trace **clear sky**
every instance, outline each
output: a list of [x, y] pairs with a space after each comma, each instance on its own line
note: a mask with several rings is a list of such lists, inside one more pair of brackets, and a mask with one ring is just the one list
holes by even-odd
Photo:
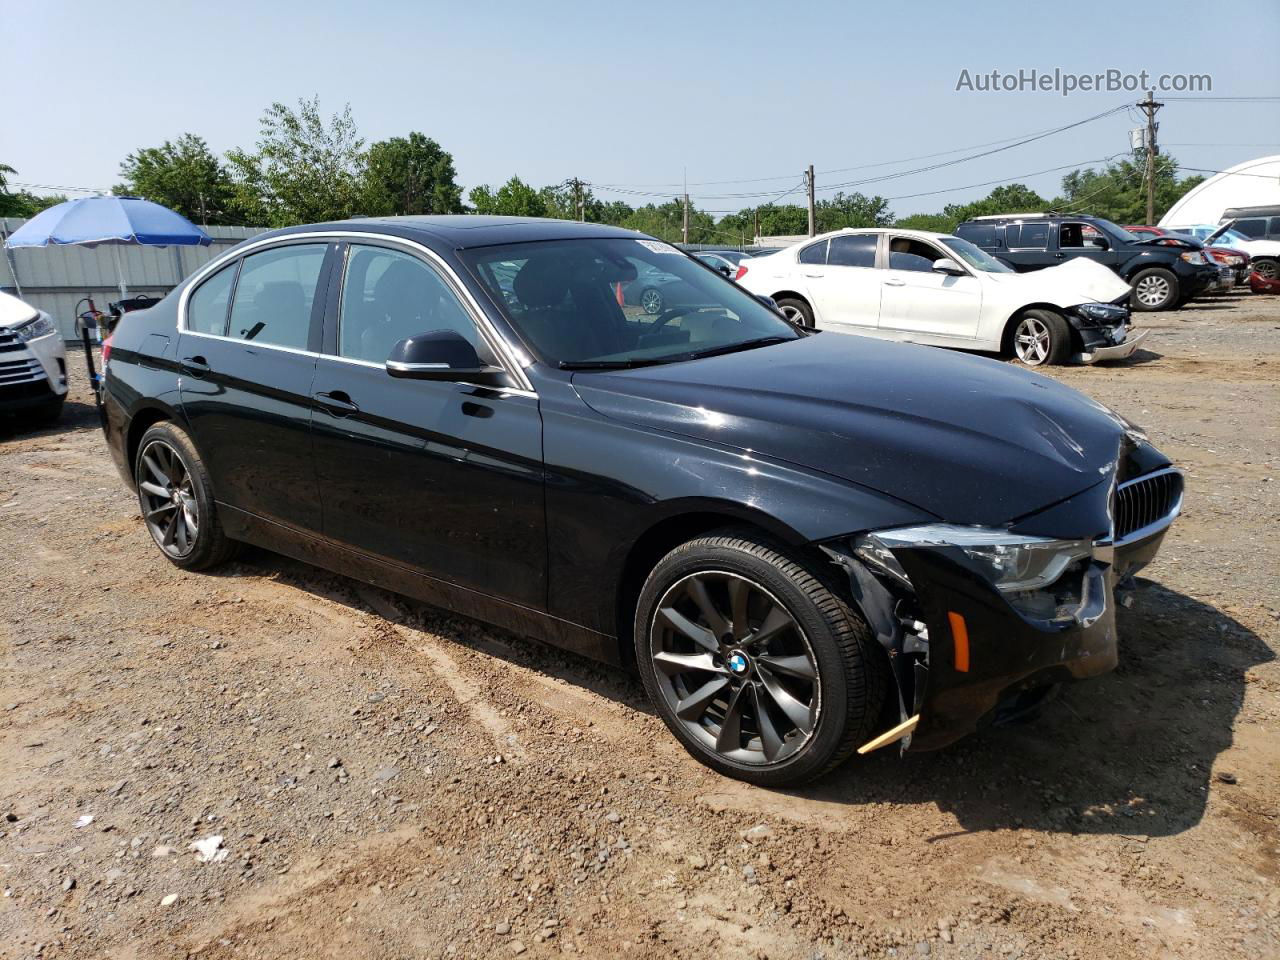
[[[686, 176], [699, 207], [723, 211], [761, 203], [799, 183], [805, 165], [815, 164], [820, 196], [841, 184], [963, 156], [964, 150], [926, 161], [847, 170], [1038, 133], [1140, 98], [1135, 92], [957, 92], [961, 72], [1019, 71], [1210, 73], [1213, 96], [1280, 95], [1280, 3], [1270, 0], [1239, 6], [1165, 0], [1157, 4], [892, 2], [725, 3], [409, 2], [378, 0], [169, 3], [0, 0], [0, 46], [6, 79], [0, 114], [0, 161], [19, 170], [13, 182], [96, 188], [113, 186], [124, 154], [191, 130], [219, 151], [253, 144], [264, 107], [318, 94], [326, 112], [350, 103], [361, 132], [369, 141], [419, 129], [453, 153], [463, 186], [502, 182], [515, 172], [536, 187], [576, 176], [593, 183], [600, 197], [647, 203], [648, 197], [610, 192], [603, 184], [672, 195]], [[984, 196], [992, 187], [965, 185], [1016, 179], [1052, 196], [1063, 172], [1031, 173], [1124, 152], [1139, 113], [1127, 111], [1027, 145], [941, 169], [846, 188], [891, 197], [899, 215]], [[1280, 103], [1174, 102], [1161, 94], [1160, 139], [1185, 166], [1219, 169], [1252, 157], [1280, 153]], [[702, 183], [777, 177], [755, 183]]]

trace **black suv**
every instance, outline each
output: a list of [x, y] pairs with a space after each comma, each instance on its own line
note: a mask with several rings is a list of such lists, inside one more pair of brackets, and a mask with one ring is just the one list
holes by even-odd
[[1217, 267], [1205, 260], [1202, 244], [1191, 239], [1166, 236], [1143, 239], [1104, 219], [1082, 215], [1049, 213], [1045, 214], [1012, 214], [977, 218], [958, 225], [955, 234], [977, 245], [1021, 273], [1056, 265], [1077, 257], [1086, 257], [1111, 268], [1132, 285], [1134, 309], [1148, 311], [1174, 309], [1201, 293], [1218, 279]]

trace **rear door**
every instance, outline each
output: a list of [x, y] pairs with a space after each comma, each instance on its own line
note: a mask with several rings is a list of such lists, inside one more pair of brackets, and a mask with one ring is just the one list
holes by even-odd
[[882, 284], [885, 271], [876, 269], [879, 234], [834, 235], [829, 242], [823, 281], [820, 287], [815, 288], [820, 295], [817, 314], [822, 326], [829, 329], [846, 329], [851, 332], [875, 329], [879, 320]]
[[320, 529], [319, 498], [310, 445], [311, 383], [316, 363], [328, 270], [337, 247], [333, 242], [310, 239], [278, 243], [240, 257], [194, 287], [181, 310], [178, 352], [180, 363], [180, 401], [194, 442], [208, 468], [217, 500], [227, 506], [305, 530]]
[[546, 556], [541, 419], [536, 396], [528, 392], [390, 377], [384, 364], [396, 341], [445, 328], [463, 335], [489, 363], [498, 363], [479, 318], [448, 271], [413, 247], [365, 239], [345, 246], [335, 278], [314, 385], [313, 438], [325, 537], [360, 552], [454, 584], [544, 610], [546, 601]]
[[1005, 225], [1005, 235], [1006, 253], [1002, 256], [1020, 272], [1038, 269], [1061, 262], [1056, 250], [1050, 250], [1051, 225], [1049, 221], [1041, 219], [1010, 222]]
[[972, 275], [955, 276], [933, 271], [933, 262], [944, 258], [959, 262], [953, 254], [920, 238], [893, 236], [888, 237], [888, 269], [882, 272], [884, 276], [879, 325], [881, 331], [908, 339], [916, 335], [938, 336], [961, 339], [976, 337], [980, 318], [981, 298], [981, 282]]

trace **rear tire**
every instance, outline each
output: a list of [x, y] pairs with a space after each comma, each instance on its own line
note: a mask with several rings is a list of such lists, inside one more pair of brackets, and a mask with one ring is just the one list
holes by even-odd
[[1023, 365], [1034, 367], [1063, 364], [1072, 353], [1072, 331], [1064, 317], [1055, 311], [1044, 309], [1032, 309], [1025, 311], [1016, 317], [1011, 325], [1008, 345], [1012, 353]]
[[637, 662], [647, 693], [670, 730], [697, 760], [724, 775], [762, 786], [778, 787], [806, 782], [838, 766], [874, 734], [889, 687], [887, 660], [863, 619], [834, 589], [783, 547], [757, 539], [754, 533], [722, 532], [690, 541], [667, 554], [650, 573], [638, 600], [634, 634]]
[[1132, 278], [1131, 285], [1133, 292], [1131, 300], [1134, 309], [1147, 312], [1173, 309], [1178, 305], [1181, 295], [1180, 284], [1175, 274], [1165, 268], [1152, 267], [1141, 270]]
[[776, 300], [779, 310], [786, 319], [800, 326], [810, 329], [815, 328], [815, 319], [811, 306], [801, 298], [782, 298]]
[[172, 422], [162, 421], [150, 427], [140, 439], [134, 470], [143, 521], [157, 546], [171, 563], [188, 570], [211, 569], [231, 559], [239, 545], [226, 536], [218, 517], [208, 471], [188, 435]]

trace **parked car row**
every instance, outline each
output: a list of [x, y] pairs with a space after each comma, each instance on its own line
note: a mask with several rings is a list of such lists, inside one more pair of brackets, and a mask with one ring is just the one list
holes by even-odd
[[787, 317], [806, 327], [949, 347], [1010, 353], [1030, 367], [1076, 360], [1087, 362], [1131, 356], [1146, 335], [1130, 330], [1130, 285], [1105, 266], [1082, 259], [1055, 261], [1056, 265], [1033, 273], [1022, 273], [961, 237], [922, 231], [891, 229], [847, 229], [823, 235], [769, 256], [742, 261], [736, 276], [739, 283], [755, 294], [771, 297]]
[[[101, 390], [108, 447], [159, 551], [184, 570], [210, 569], [230, 559], [240, 542], [260, 545], [638, 671], [660, 717], [694, 757], [723, 774], [774, 787], [809, 780], [858, 753], [893, 744], [912, 750], [942, 748], [987, 721], [1026, 715], [1058, 682], [1101, 675], [1117, 665], [1117, 594], [1155, 554], [1182, 504], [1182, 474], [1123, 416], [1056, 382], [992, 359], [812, 329], [832, 311], [846, 308], [877, 334], [994, 344], [1012, 322], [1027, 362], [1130, 347], [1125, 283], [1101, 265], [1075, 261], [1024, 277], [961, 238], [896, 230], [838, 232], [746, 265], [741, 286], [668, 244], [605, 225], [506, 218], [403, 217], [308, 225], [263, 233], [214, 258], [153, 308], [123, 315], [110, 337]], [[664, 306], [652, 314], [643, 292], [660, 275]], [[777, 295], [794, 324], [753, 293]]]
[[1145, 311], [1173, 309], [1220, 285], [1219, 266], [1206, 259], [1201, 242], [1183, 237], [1137, 237], [1105, 219], [1080, 215], [1012, 214], [977, 218], [958, 225], [956, 233], [1021, 272], [1037, 270], [1073, 259], [1087, 259], [1109, 268], [1131, 285], [1133, 309]]

